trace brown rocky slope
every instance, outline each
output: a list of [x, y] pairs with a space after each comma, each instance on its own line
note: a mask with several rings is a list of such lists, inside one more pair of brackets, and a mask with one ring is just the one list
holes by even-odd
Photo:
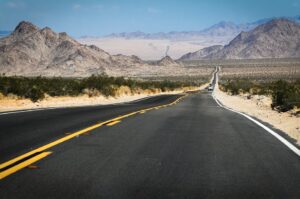
[[93, 45], [83, 45], [73, 39], [65, 33], [56, 33], [47, 27], [41, 29], [29, 22], [22, 21], [9, 36], [0, 39], [0, 72], [9, 75], [19, 75], [34, 76], [38, 75], [51, 76], [88, 76], [94, 74], [98, 74], [105, 73], [109, 75], [118, 75], [124, 69], [131, 71], [144, 65], [144, 62], [136, 56], [127, 56], [119, 55], [113, 56]]
[[300, 58], [300, 25], [297, 23], [283, 18], [281, 19], [275, 19], [268, 22], [260, 25], [254, 29], [248, 32], [242, 32], [236, 37], [227, 45], [222, 48], [209, 52], [204, 56], [201, 50], [197, 52], [188, 54], [183, 56], [186, 60], [209, 59], [249, 59], [272, 58]]

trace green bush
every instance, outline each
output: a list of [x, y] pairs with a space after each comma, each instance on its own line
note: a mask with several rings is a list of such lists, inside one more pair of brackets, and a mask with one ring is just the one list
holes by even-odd
[[272, 85], [272, 108], [276, 108], [280, 111], [287, 111], [291, 109], [295, 106], [300, 107], [300, 86], [299, 82], [292, 83], [286, 82], [288, 81], [279, 80]]
[[300, 108], [300, 80], [287, 82], [289, 81], [280, 80], [273, 82], [258, 82], [252, 81], [245, 79], [232, 79], [234, 80], [229, 80], [221, 82], [219, 87], [226, 92], [230, 92], [233, 96], [242, 93], [246, 93], [262, 95], [271, 95], [272, 101], [271, 107], [280, 111], [287, 111], [291, 109], [295, 106]]
[[0, 92], [4, 95], [13, 94], [21, 97], [28, 98], [35, 102], [44, 98], [45, 94], [52, 96], [77, 96], [84, 93], [85, 90], [90, 90], [101, 93], [106, 96], [115, 96], [117, 89], [121, 86], [128, 86], [131, 90], [135, 90], [139, 88], [144, 89], [160, 89], [163, 91], [172, 90], [186, 86], [197, 86], [200, 85], [192, 82], [182, 82], [163, 80], [165, 81], [138, 81], [130, 79], [126, 79], [122, 77], [111, 77], [104, 75], [93, 75], [87, 78], [78, 79], [74, 78], [67, 78], [55, 77], [51, 78], [41, 77], [19, 77], [15, 76], [9, 77], [4, 75], [0, 75]]
[[23, 96], [30, 99], [34, 102], [38, 102], [36, 101], [40, 100], [44, 98], [44, 92], [38, 87], [34, 85], [31, 89], [28, 90], [27, 94], [26, 94]]

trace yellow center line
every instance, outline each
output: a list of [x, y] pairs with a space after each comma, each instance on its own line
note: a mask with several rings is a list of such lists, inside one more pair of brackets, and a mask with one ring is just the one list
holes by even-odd
[[111, 122], [105, 125], [109, 126], [112, 126], [122, 121], [118, 120], [117, 120], [112, 122]]
[[[91, 131], [104, 125], [112, 126], [113, 125], [120, 122], [120, 120], [134, 115], [140, 113], [144, 111], [145, 112], [149, 110], [166, 107], [172, 105], [176, 102], [177, 102], [181, 99], [187, 95], [184, 95], [179, 98], [173, 102], [168, 104], [162, 105], [157, 106], [132, 112], [112, 119], [99, 123], [83, 129], [79, 131], [75, 132], [57, 140], [38, 148], [16, 157], [8, 161], [1, 164], [0, 165], [0, 169], [2, 169], [23, 159], [27, 157], [36, 153], [39, 153], [55, 146], [71, 139], [87, 132]], [[41, 153], [40, 155], [34, 156], [37, 157], [41, 157]], [[1, 172], [1, 176], [4, 172], [8, 171], [7, 170], [3, 172]], [[24, 162], [26, 162], [32, 159], [32, 158], [28, 160]], [[16, 167], [15, 165], [13, 168]], [[19, 165], [23, 163], [18, 164]]]
[[6, 170], [0, 173], [0, 180], [20, 170], [32, 164], [33, 163], [38, 161], [52, 153], [53, 152], [44, 152], [27, 160], [21, 163]]
[[14, 163], [22, 159], [34, 154], [48, 149], [54, 146], [71, 139], [79, 135], [87, 132], [97, 128], [103, 125], [104, 121], [103, 123], [97, 124], [84, 129], [69, 135], [55, 141], [43, 146], [29, 152], [15, 158], [6, 162], [1, 164], [0, 166], [0, 170], [1, 169]]

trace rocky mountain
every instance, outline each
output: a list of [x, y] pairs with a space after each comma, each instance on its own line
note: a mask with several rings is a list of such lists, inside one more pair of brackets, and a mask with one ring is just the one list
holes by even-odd
[[180, 66], [180, 64], [178, 63], [169, 56], [168, 55], [164, 57], [156, 63], [156, 65], [161, 66]]
[[[239, 34], [240, 32], [244, 31], [249, 31], [255, 28], [260, 25], [278, 18], [273, 17], [273, 18], [260, 19], [260, 20], [253, 22], [240, 24], [236, 24], [232, 22], [226, 21], [222, 21], [209, 27], [203, 30], [195, 31], [174, 31], [168, 32], [146, 33], [140, 31], [132, 32], [113, 33], [104, 37], [109, 38], [115, 38], [136, 39], [158, 39], [181, 40], [197, 40], [204, 37], [207, 38], [208, 36], [213, 38], [214, 37], [227, 37], [223, 40], [226, 41], [226, 38], [231, 38], [229, 41]], [[300, 24], [300, 16], [293, 17], [282, 17], [295, 22]], [[87, 37], [89, 36], [85, 36], [85, 38]]]
[[164, 32], [150, 33], [146, 33], [139, 31], [135, 31], [137, 32], [131, 32], [113, 33], [109, 35], [105, 36], [105, 38], [114, 38], [133, 39], [149, 39], [147, 40], [155, 39], [159, 40], [163, 39], [174, 40], [182, 40], [189, 39], [201, 36], [203, 35], [198, 31], [180, 31]]
[[225, 36], [236, 35], [240, 33], [240, 32], [245, 30], [251, 27], [246, 26], [238, 25], [232, 22], [229, 22], [223, 21], [210, 27], [201, 31], [201, 34], [205, 35], [214, 36]]
[[56, 33], [47, 27], [41, 29], [29, 22], [22, 21], [9, 36], [0, 39], [0, 72], [10, 75], [16, 74], [29, 75], [67, 76], [88, 76], [92, 74], [98, 74], [105, 73], [115, 75], [116, 71], [138, 67], [145, 63], [136, 56], [127, 56], [119, 55], [113, 56], [93, 45], [88, 46], [81, 44], [69, 36], [65, 33]]
[[203, 49], [194, 53], [191, 53], [183, 56], [183, 58], [190, 59], [246, 59], [269, 58], [283, 58], [300, 57], [300, 26], [298, 23], [291, 21], [287, 19], [275, 19], [260, 25], [254, 29], [248, 32], [242, 32], [236, 37], [227, 45], [223, 48], [207, 54], [206, 56], [203, 56], [202, 51], [208, 51], [207, 49]]
[[[188, 52], [193, 52], [203, 48], [215, 45], [226, 45], [242, 31], [246, 32], [252, 30], [256, 27], [273, 19], [274, 18], [268, 18], [249, 23], [237, 24], [224, 21], [214, 25], [206, 29], [197, 31], [174, 31], [168, 32], [146, 33], [141, 31], [117, 33], [102, 37], [93, 37], [86, 36], [79, 38], [79, 42], [89, 45], [93, 44], [103, 49], [111, 54], [137, 55], [145, 60], [159, 60], [165, 53], [166, 48], [170, 49], [168, 54], [173, 58], [178, 59], [184, 54]], [[289, 19], [300, 23], [300, 16], [288, 18]]]
[[300, 25], [296, 23], [286, 19], [275, 19], [259, 26], [253, 30], [246, 32], [242, 32], [234, 39], [220, 51], [211, 54], [206, 58], [215, 59], [246, 59], [269, 58], [281, 58], [300, 57]]
[[129, 32], [115, 33], [105, 36], [105, 38], [113, 38], [134, 39], [155, 39], [162, 40], [160, 39], [177, 40], [194, 40], [196, 41], [204, 37], [210, 36], [213, 37], [224, 37], [228, 36], [233, 37], [232, 35], [236, 35], [246, 28], [248, 28], [244, 26], [240, 26], [235, 24], [231, 22], [221, 22], [219, 23], [214, 25], [206, 29], [198, 31], [178, 31], [164, 32], [150, 33], [146, 33], [139, 31], [133, 32]]
[[215, 45], [213, 46], [207, 47], [202, 49], [195, 52], [191, 52], [184, 55], [179, 59], [180, 61], [187, 60], [198, 60], [203, 59], [209, 55], [213, 53], [215, 53], [223, 49], [223, 46], [221, 45]]
[[169, 57], [164, 58], [158, 62], [154, 63], [149, 63], [142, 60], [136, 56], [115, 55], [111, 55], [94, 45], [83, 45], [72, 38], [65, 33], [57, 33], [46, 27], [41, 29], [29, 22], [22, 21], [9, 36], [0, 38], [0, 74], [26, 76], [52, 76], [75, 77], [85, 77], [94, 74], [100, 74], [105, 73], [111, 76], [149, 77], [152, 76], [169, 76], [184, 75], [189, 73], [194, 75], [201, 74], [201, 71], [192, 69], [188, 71], [182, 65], [177, 63]]

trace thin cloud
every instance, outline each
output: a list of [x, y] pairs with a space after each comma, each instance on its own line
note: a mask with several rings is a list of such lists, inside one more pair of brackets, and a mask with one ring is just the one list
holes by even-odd
[[147, 12], [150, 14], [157, 14], [161, 12], [160, 10], [155, 8], [149, 7], [148, 9], [147, 7]]
[[72, 7], [73, 10], [79, 10], [81, 7], [81, 5], [79, 4], [74, 4]]
[[79, 10], [86, 10], [84, 11], [89, 10], [98, 10], [98, 11], [103, 9], [103, 5], [99, 4], [93, 5], [88, 5], [74, 4], [73, 6], [72, 4], [72, 9], [76, 11]]
[[117, 12], [115, 11], [120, 11], [121, 7], [118, 5], [113, 5], [111, 8], [112, 11]]
[[14, 9], [17, 8], [21, 8], [25, 6], [26, 5], [22, 2], [18, 2], [11, 1], [7, 2], [6, 6], [7, 4], [7, 7]]
[[92, 7], [97, 10], [102, 10], [103, 9], [103, 5], [99, 4], [95, 5]]
[[12, 2], [8, 2], [7, 5], [7, 6], [11, 8], [15, 8], [17, 6], [16, 3]]

